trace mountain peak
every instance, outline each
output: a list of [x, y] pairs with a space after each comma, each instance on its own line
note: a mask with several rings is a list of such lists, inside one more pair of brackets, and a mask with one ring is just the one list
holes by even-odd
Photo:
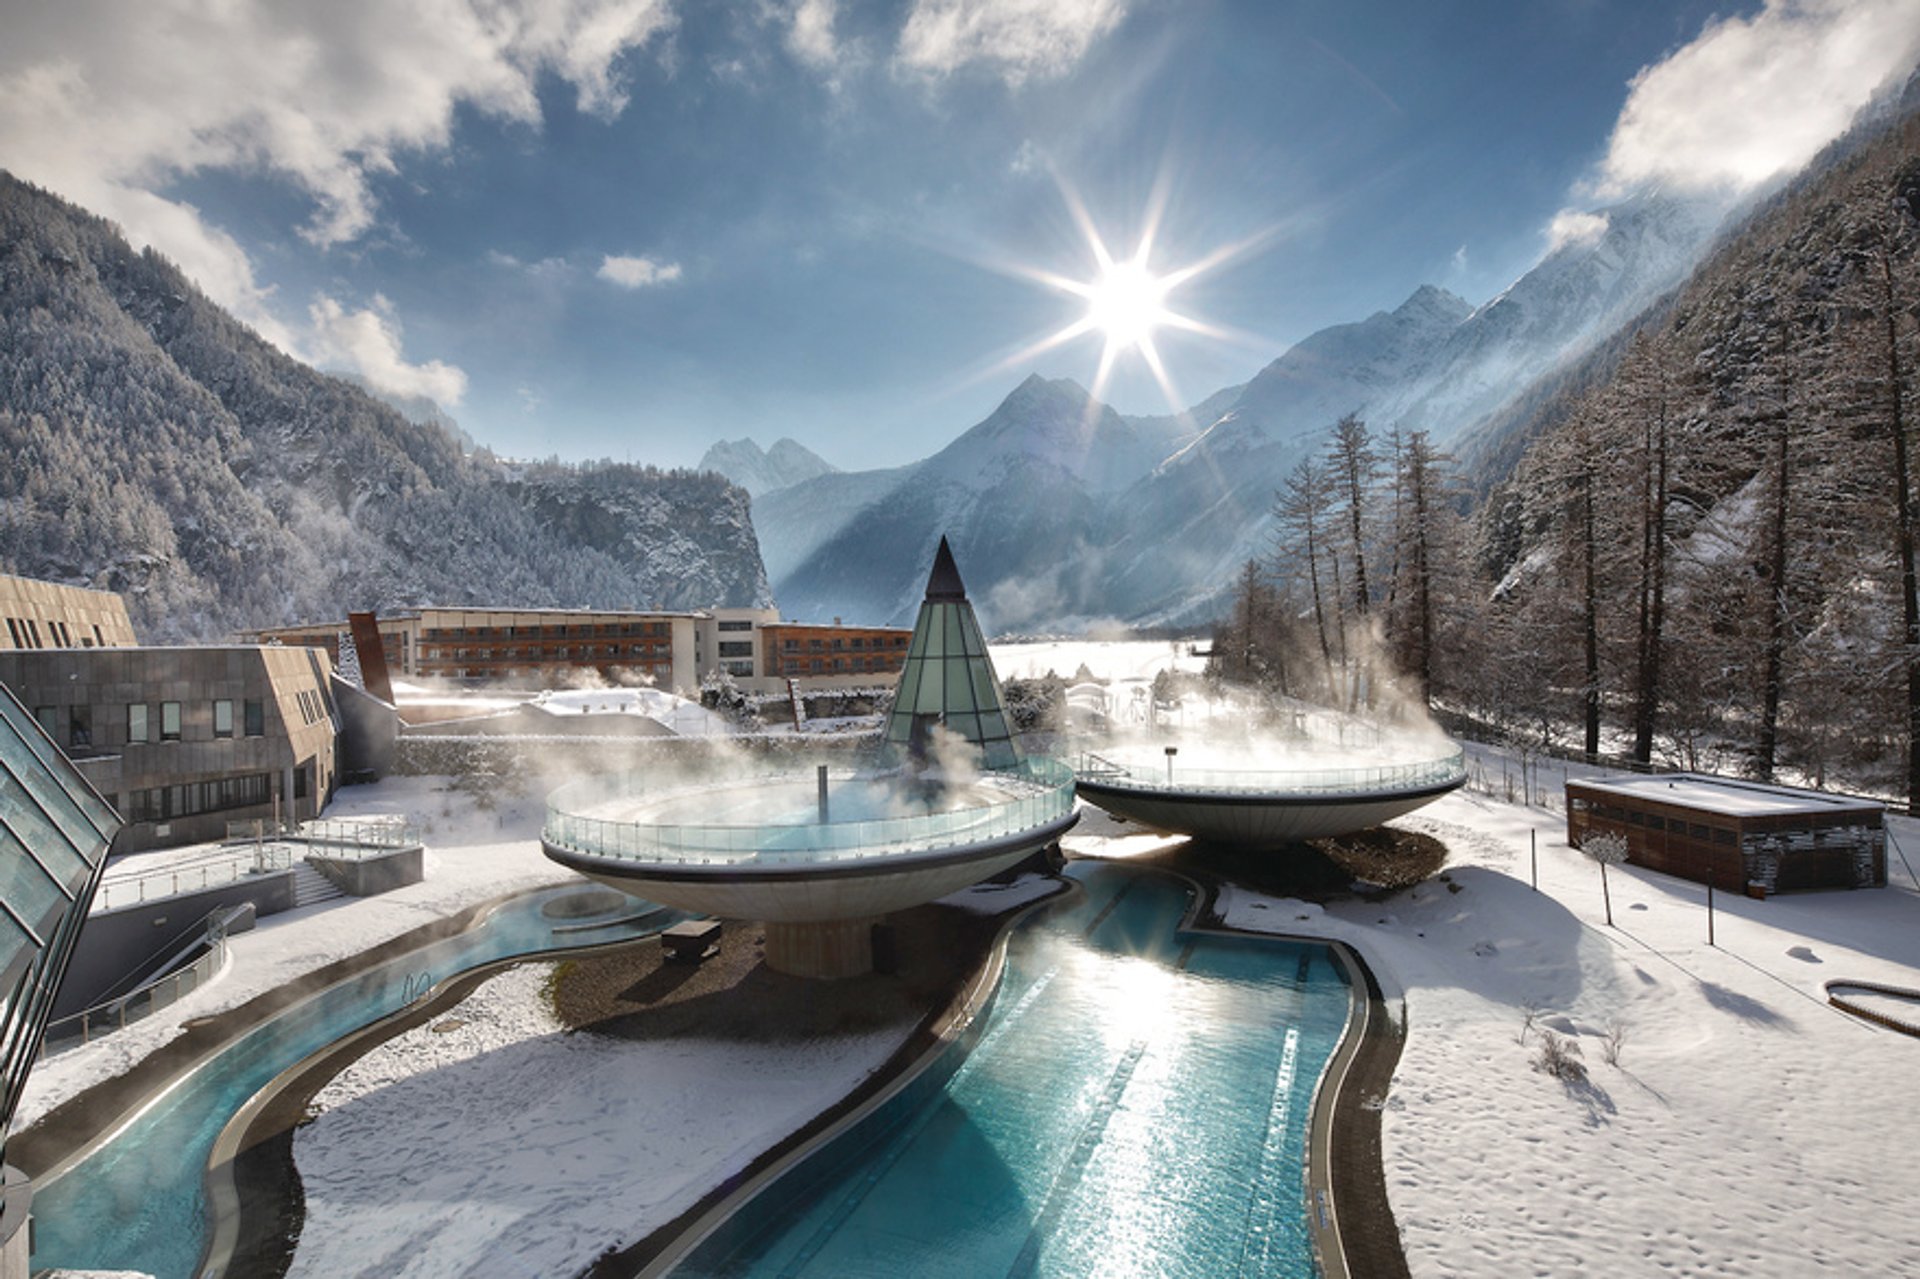
[[1452, 318], [1456, 323], [1463, 320], [1473, 311], [1471, 305], [1451, 291], [1429, 284], [1422, 284], [1393, 312], [1397, 316], [1410, 318], [1416, 315], [1444, 318]]
[[1071, 378], [1047, 379], [1037, 372], [1029, 375], [1003, 400], [1001, 407], [1044, 399], [1066, 400], [1076, 404], [1084, 404], [1091, 399], [1090, 393]]
[[755, 497], [839, 470], [790, 438], [783, 437], [768, 450], [763, 450], [750, 436], [738, 440], [717, 442], [704, 453], [697, 469], [716, 472], [744, 488]]

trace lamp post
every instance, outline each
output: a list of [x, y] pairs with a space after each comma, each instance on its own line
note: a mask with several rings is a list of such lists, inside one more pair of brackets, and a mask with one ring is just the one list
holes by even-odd
[[1167, 781], [1170, 787], [1173, 783], [1174, 758], [1177, 754], [1178, 746], [1168, 746], [1164, 748], [1167, 761]]

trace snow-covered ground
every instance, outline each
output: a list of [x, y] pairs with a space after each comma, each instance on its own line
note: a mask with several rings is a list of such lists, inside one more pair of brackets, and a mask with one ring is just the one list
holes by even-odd
[[[1379, 906], [1350, 901], [1325, 908], [1234, 893], [1227, 916], [1237, 927], [1341, 936], [1362, 948], [1394, 1003], [1404, 996], [1410, 1035], [1384, 1109], [1385, 1170], [1391, 1200], [1414, 1274], [1877, 1276], [1909, 1273], [1920, 1253], [1920, 1218], [1912, 1213], [1912, 1152], [1920, 1142], [1920, 1120], [1904, 1102], [1904, 1082], [1920, 1059], [1920, 1041], [1870, 1026], [1826, 1005], [1823, 983], [1841, 977], [1920, 986], [1920, 896], [1903, 887], [1750, 899], [1717, 895], [1714, 946], [1708, 946], [1704, 888], [1626, 866], [1609, 871], [1616, 927], [1605, 926], [1598, 868], [1568, 846], [1557, 814], [1459, 793], [1402, 822], [1449, 843], [1448, 883], [1430, 881]], [[1578, 1043], [1588, 1079], [1571, 1085], [1533, 1068], [1548, 1030]], [[1540, 835], [1540, 892], [1530, 889], [1529, 831]], [[1608, 1062], [1609, 1031], [1617, 1031], [1617, 1064]]]
[[610, 1246], [628, 1244], [677, 1215], [771, 1144], [838, 1100], [886, 1060], [912, 1028], [767, 1046], [678, 1040], [640, 1043], [562, 1032], [541, 992], [551, 965], [530, 963], [491, 979], [449, 1015], [390, 1040], [341, 1073], [315, 1100], [325, 1113], [295, 1135], [307, 1217], [291, 1272], [294, 1276], [400, 1276], [577, 1273]]
[[[1889, 856], [1892, 889], [1751, 899], [1719, 896], [1711, 947], [1701, 887], [1624, 866], [1610, 870], [1615, 928], [1604, 925], [1598, 868], [1566, 845], [1558, 812], [1462, 791], [1403, 821], [1449, 844], [1447, 875], [1384, 902], [1313, 906], [1230, 892], [1229, 921], [1248, 928], [1343, 937], [1361, 947], [1410, 1025], [1407, 1044], [1385, 1106], [1385, 1169], [1390, 1196], [1415, 1275], [1889, 1275], [1910, 1272], [1920, 1252], [1920, 1217], [1909, 1209], [1920, 1123], [1905, 1100], [1920, 1043], [1830, 1009], [1822, 985], [1836, 977], [1920, 987], [1920, 900], [1901, 861]], [[822, 1042], [803, 1051], [694, 1044], [610, 1044], [557, 1032], [543, 1009], [537, 966], [495, 978], [458, 1009], [372, 1053], [321, 1094], [328, 1111], [298, 1139], [310, 1217], [295, 1264], [303, 1274], [474, 1273], [496, 1258], [513, 1271], [562, 1272], [665, 1221], [795, 1125], [855, 1085], [890, 1049], [888, 1036]], [[431, 852], [426, 883], [367, 901], [341, 901], [271, 918], [235, 940], [229, 972], [157, 1018], [38, 1065], [20, 1112], [23, 1122], [159, 1047], [180, 1025], [477, 900], [568, 876], [539, 854], [540, 796], [505, 797], [491, 814], [436, 779], [395, 779], [342, 792], [333, 812], [407, 812], [424, 824]], [[1082, 855], [1132, 855], [1168, 842], [1091, 814], [1067, 844]], [[1578, 1043], [1588, 1080], [1573, 1086], [1532, 1068], [1548, 1031]], [[1517, 795], [1522, 770], [1512, 759], [1480, 748], [1471, 753], [1480, 783]], [[1081, 644], [1039, 660], [1065, 676], [1090, 654]], [[1920, 850], [1920, 825], [1892, 821], [1903, 847]], [[1529, 833], [1538, 835], [1540, 891], [1529, 888]]]

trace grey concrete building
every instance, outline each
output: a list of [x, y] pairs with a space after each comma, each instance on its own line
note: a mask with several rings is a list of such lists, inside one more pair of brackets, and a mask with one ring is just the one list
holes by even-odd
[[114, 850], [127, 851], [222, 838], [231, 820], [274, 816], [294, 821], [316, 816], [335, 787], [339, 769], [338, 720], [327, 655], [320, 650], [266, 645], [168, 648], [74, 648], [0, 652], [0, 684], [4, 682], [126, 821]]

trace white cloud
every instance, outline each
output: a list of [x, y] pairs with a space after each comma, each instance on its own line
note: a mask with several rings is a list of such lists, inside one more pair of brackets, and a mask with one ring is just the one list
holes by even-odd
[[1913, 0], [1768, 0], [1760, 13], [1711, 21], [1696, 39], [1634, 77], [1593, 192], [1610, 199], [1647, 184], [1662, 184], [1672, 189], [1740, 193], [1797, 169], [1848, 126], [1856, 111], [1890, 75], [1909, 69], [1920, 54], [1920, 6]]
[[312, 199], [315, 211], [301, 233], [322, 247], [353, 240], [373, 225], [378, 209], [371, 182], [410, 155], [446, 149], [458, 107], [529, 124], [538, 124], [537, 78], [554, 73], [573, 85], [580, 110], [603, 116], [617, 114], [626, 101], [621, 59], [672, 27], [668, 0], [416, 0], [403, 5], [361, 0], [313, 4], [186, 0], [65, 0], [10, 8], [0, 56], [0, 165], [116, 220], [137, 245], [151, 245], [178, 263], [214, 298], [287, 350], [298, 353], [297, 335], [277, 319], [245, 253], [230, 235], [206, 224], [194, 206], [157, 194], [171, 180], [211, 169], [269, 174], [292, 181]]
[[400, 329], [388, 299], [376, 293], [372, 307], [349, 311], [331, 296], [320, 295], [308, 310], [314, 363], [358, 373], [379, 390], [402, 396], [425, 396], [444, 408], [456, 407], [465, 395], [467, 377], [460, 369], [437, 360], [410, 365], [402, 354]]
[[802, 63], [817, 69], [829, 68], [835, 65], [841, 55], [834, 28], [837, 15], [836, 0], [799, 0], [792, 10], [791, 22], [786, 41], [789, 51]]
[[663, 263], [644, 256], [621, 256], [609, 255], [604, 257], [597, 273], [598, 277], [627, 289], [635, 289], [671, 283], [681, 278], [682, 270], [678, 263], [669, 262]]
[[973, 62], [987, 65], [1014, 87], [1030, 77], [1060, 76], [1077, 64], [1095, 42], [1118, 26], [1126, 15], [1129, 0], [915, 0], [899, 40], [897, 59], [902, 68], [941, 77]]
[[1009, 164], [1009, 170], [1013, 175], [1024, 176], [1045, 171], [1048, 164], [1046, 153], [1031, 139], [1024, 139], [1016, 150]]
[[1588, 244], [1599, 240], [1609, 228], [1610, 218], [1604, 213], [1597, 213], [1568, 208], [1557, 213], [1548, 226], [1548, 251], [1552, 252], [1568, 245]]

